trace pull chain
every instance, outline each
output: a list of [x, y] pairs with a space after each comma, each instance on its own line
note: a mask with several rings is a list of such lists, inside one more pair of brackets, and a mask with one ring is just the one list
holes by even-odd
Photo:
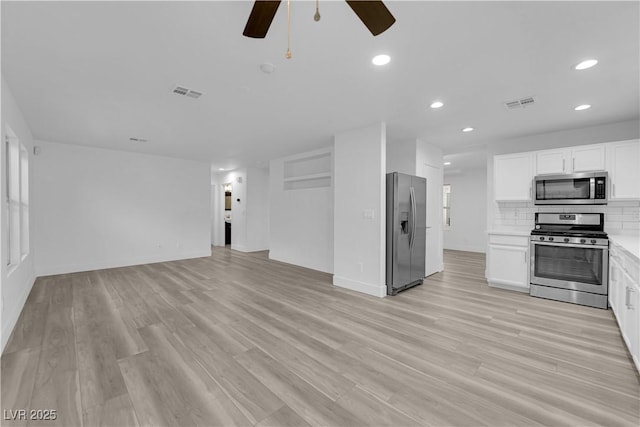
[[289, 60], [292, 56], [290, 49], [290, 4], [291, 0], [287, 0], [287, 41], [288, 45], [287, 50], [285, 57]]
[[317, 23], [321, 18], [321, 16], [319, 12], [319, 0], [316, 0], [316, 11], [314, 15], [314, 19]]

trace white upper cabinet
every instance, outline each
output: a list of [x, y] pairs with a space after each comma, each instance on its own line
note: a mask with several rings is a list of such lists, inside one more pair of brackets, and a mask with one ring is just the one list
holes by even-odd
[[532, 200], [532, 183], [534, 175], [534, 152], [528, 152], [522, 153], [494, 156], [494, 195], [496, 201], [528, 201]]
[[574, 173], [596, 171], [605, 171], [605, 144], [594, 144], [585, 146], [575, 147], [571, 150], [571, 172]]
[[566, 166], [567, 150], [563, 149], [556, 150], [547, 150], [536, 152], [536, 175], [553, 174], [560, 174], [567, 173]]
[[597, 171], [604, 171], [606, 166], [605, 159], [605, 144], [594, 144], [590, 145], [540, 151], [536, 152], [536, 175], [555, 174], [575, 173]]
[[608, 144], [607, 163], [607, 169], [609, 173], [609, 180], [610, 182], [608, 200], [636, 200], [640, 199], [640, 140], [633, 140], [631, 141], [623, 141]]

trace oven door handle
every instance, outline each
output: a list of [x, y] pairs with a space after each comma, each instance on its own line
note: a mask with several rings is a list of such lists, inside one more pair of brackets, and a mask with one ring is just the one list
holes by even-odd
[[592, 248], [604, 250], [608, 250], [608, 246], [601, 245], [585, 244], [562, 243], [551, 242], [531, 241], [532, 245], [551, 246], [559, 247], [582, 248]]

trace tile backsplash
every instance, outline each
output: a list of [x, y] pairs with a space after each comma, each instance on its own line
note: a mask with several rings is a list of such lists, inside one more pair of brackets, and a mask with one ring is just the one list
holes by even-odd
[[534, 213], [542, 212], [584, 213], [588, 212], [605, 213], [605, 232], [640, 230], [640, 201], [632, 201], [626, 202], [618, 201], [612, 202], [607, 205], [568, 205], [546, 206], [537, 206], [530, 202], [496, 202], [494, 214], [494, 226], [498, 227], [503, 226], [520, 226], [533, 228], [534, 224]]

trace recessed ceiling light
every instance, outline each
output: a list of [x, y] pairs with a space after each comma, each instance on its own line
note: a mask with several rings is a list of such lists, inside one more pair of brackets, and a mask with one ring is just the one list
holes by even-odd
[[260, 69], [263, 73], [268, 74], [270, 74], [274, 72], [275, 71], [275, 67], [273, 64], [269, 63], [263, 63], [261, 64], [260, 65]]
[[372, 63], [375, 65], [380, 66], [388, 64], [390, 61], [390, 56], [385, 54], [381, 54], [374, 57], [373, 56]]
[[451, 162], [444, 162], [445, 167], [446, 166], [451, 165]]
[[574, 110], [579, 111], [586, 110], [592, 107], [588, 104], [581, 104], [583, 105], [576, 106], [574, 109]]
[[470, 132], [474, 130], [474, 128], [472, 127], [466, 127], [461, 130], [464, 132]]
[[434, 109], [440, 108], [444, 105], [443, 103], [439, 101], [435, 101], [429, 106]]
[[598, 63], [598, 61], [594, 59], [589, 59], [581, 62], [574, 67], [575, 70], [582, 70], [590, 68], [594, 66]]

